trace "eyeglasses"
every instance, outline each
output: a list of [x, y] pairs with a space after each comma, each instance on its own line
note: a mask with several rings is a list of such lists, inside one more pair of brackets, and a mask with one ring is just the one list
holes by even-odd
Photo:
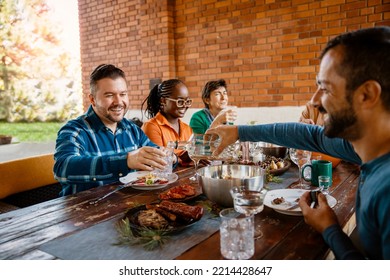
[[176, 102], [176, 106], [179, 108], [181, 108], [185, 106], [187, 107], [191, 107], [193, 100], [191, 99], [174, 99], [166, 97], [164, 98], [171, 101], [175, 101]]

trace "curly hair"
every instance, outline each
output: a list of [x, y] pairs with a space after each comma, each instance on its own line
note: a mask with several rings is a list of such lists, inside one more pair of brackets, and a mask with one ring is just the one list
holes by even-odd
[[202, 90], [202, 100], [205, 105], [206, 108], [209, 108], [209, 106], [206, 102], [206, 100], [210, 98], [211, 92], [221, 87], [224, 87], [227, 91], [227, 84], [225, 80], [224, 79], [220, 79], [218, 80], [213, 80], [206, 83]]
[[181, 80], [177, 79], [172, 79], [164, 81], [162, 83], [158, 84], [155, 85], [150, 92], [147, 98], [143, 101], [141, 109], [142, 112], [145, 102], [146, 104], [146, 108], [144, 111], [145, 114], [149, 119], [153, 117], [160, 111], [161, 103], [161, 98], [164, 97], [169, 97], [173, 93], [173, 89], [178, 85], [181, 84], [185, 85], [184, 84]]

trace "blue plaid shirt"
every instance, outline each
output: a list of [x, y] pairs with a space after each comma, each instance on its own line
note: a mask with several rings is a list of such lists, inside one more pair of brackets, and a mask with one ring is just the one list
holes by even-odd
[[144, 146], [150, 146], [157, 147], [144, 133], [139, 127], [129, 120], [125, 119], [118, 123], [115, 134], [104, 125], [91, 106], [86, 113], [76, 119], [70, 121], [59, 130], [56, 142], [56, 148], [54, 156], [55, 161], [54, 170], [55, 178], [62, 184], [62, 190], [59, 194], [63, 196], [75, 193], [95, 187], [115, 182], [121, 177], [126, 175], [134, 170], [129, 169], [127, 165], [127, 153], [138, 149]]

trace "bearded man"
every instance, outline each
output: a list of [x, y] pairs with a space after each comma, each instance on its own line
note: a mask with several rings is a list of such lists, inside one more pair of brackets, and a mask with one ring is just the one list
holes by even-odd
[[242, 141], [263, 141], [290, 147], [320, 152], [361, 165], [361, 173], [356, 202], [356, 224], [362, 250], [358, 250], [342, 230], [332, 209], [328, 206], [326, 197], [320, 193], [318, 207], [312, 209], [309, 205], [309, 192], [304, 193], [299, 202], [305, 221], [321, 233], [325, 241], [338, 259], [390, 259], [390, 220], [388, 216], [390, 211], [390, 37], [390, 27], [369, 28], [343, 34], [329, 41], [322, 53], [319, 73], [317, 79], [318, 89], [310, 101], [323, 115], [324, 127], [298, 123], [276, 124], [252, 126], [227, 126], [210, 129], [207, 133], [217, 134], [223, 139], [215, 154], [219, 153], [228, 145], [235, 142], [238, 138]]
[[161, 170], [167, 164], [162, 158], [165, 154], [157, 148], [137, 125], [124, 117], [128, 110], [129, 102], [128, 89], [124, 71], [110, 64], [101, 64], [90, 74], [90, 92], [89, 97], [91, 104], [86, 113], [76, 119], [68, 121], [59, 131], [56, 143], [54, 173], [56, 179], [63, 185], [60, 195], [64, 196], [107, 184], [117, 182], [119, 178], [135, 170], [142, 170], [151, 171], [156, 168]]

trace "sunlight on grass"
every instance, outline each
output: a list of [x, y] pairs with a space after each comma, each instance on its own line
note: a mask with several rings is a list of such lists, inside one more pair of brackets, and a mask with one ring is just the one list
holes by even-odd
[[58, 130], [62, 127], [63, 123], [51, 122], [24, 123], [16, 123], [0, 122], [0, 134], [13, 136], [13, 138], [17, 138], [20, 142], [42, 142], [53, 141], [56, 139]]

